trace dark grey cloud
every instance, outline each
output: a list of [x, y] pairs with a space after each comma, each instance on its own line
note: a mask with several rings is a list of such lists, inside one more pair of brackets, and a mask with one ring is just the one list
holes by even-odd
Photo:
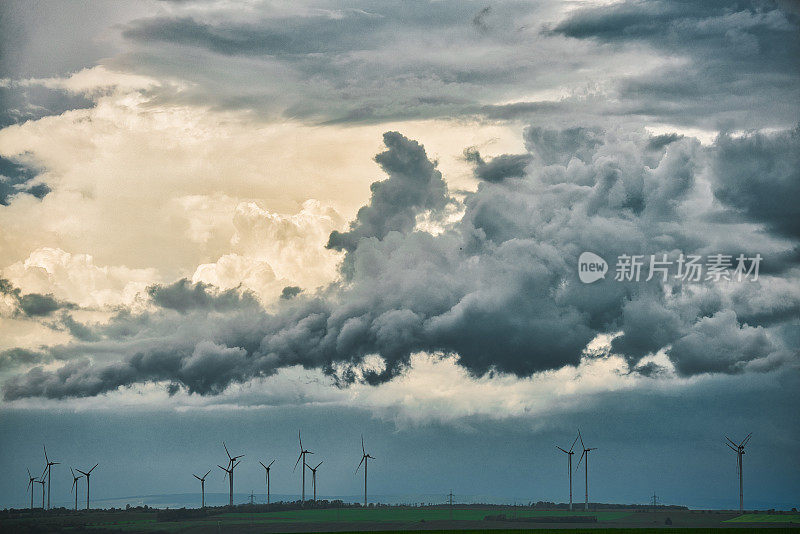
[[646, 75], [625, 78], [619, 81], [618, 94], [625, 113], [680, 124], [693, 124], [713, 128], [732, 123], [741, 128], [758, 120], [758, 116], [785, 127], [799, 120], [796, 103], [800, 95], [800, 69], [795, 59], [800, 53], [800, 19], [796, 12], [777, 2], [655, 0], [648, 2], [623, 2], [611, 6], [593, 7], [575, 11], [549, 30], [550, 34], [595, 42], [613, 52], [633, 44], [643, 44], [663, 53], [689, 60], [680, 65], [664, 67]]
[[298, 295], [302, 292], [301, 288], [297, 286], [287, 286], [282, 289], [281, 293], [280, 298], [286, 300], [290, 299]]
[[474, 165], [474, 175], [476, 179], [492, 182], [498, 182], [509, 177], [523, 177], [525, 174], [525, 169], [531, 158], [530, 154], [505, 154], [493, 158], [487, 163], [474, 146], [464, 150], [464, 156], [466, 160]]
[[388, 150], [376, 156], [375, 160], [389, 177], [385, 180], [373, 183], [370, 187], [372, 193], [369, 203], [360, 209], [349, 230], [345, 232], [333, 231], [326, 246], [331, 249], [353, 251], [362, 239], [372, 237], [383, 239], [390, 231], [408, 232], [414, 228], [416, 215], [427, 210], [442, 210], [448, 202], [447, 187], [434, 162], [429, 160], [423, 147], [415, 141], [409, 139], [396, 132], [386, 132], [383, 139]]
[[40, 171], [34, 167], [5, 158], [0, 156], [0, 206], [6, 206], [11, 202], [14, 195], [23, 194], [21, 193], [32, 195], [40, 199], [47, 195], [51, 189], [44, 183], [35, 183]]
[[73, 309], [77, 307], [74, 303], [63, 301], [50, 294], [27, 293], [23, 294], [20, 289], [15, 287], [6, 279], [0, 278], [0, 294], [13, 298], [16, 309], [14, 313], [30, 317], [36, 317], [47, 316], [60, 309]]
[[0, 351], [0, 371], [4, 371], [24, 366], [41, 363], [49, 359], [46, 353], [20, 348], [14, 348]]
[[[372, 196], [345, 233], [332, 233], [330, 244], [344, 251], [343, 280], [315, 293], [300, 293], [279, 301], [274, 311], [267, 312], [247, 293], [183, 281], [148, 288], [153, 309], [139, 313], [122, 310], [104, 325], [88, 325], [76, 342], [46, 349], [48, 357], [68, 363], [56, 372], [39, 368], [11, 377], [4, 385], [4, 398], [89, 396], [141, 382], [162, 381], [198, 394], [216, 394], [231, 383], [271, 374], [283, 367], [295, 365], [326, 370], [343, 386], [357, 378], [376, 384], [402, 373], [412, 353], [420, 351], [458, 353], [460, 364], [474, 374], [498, 371], [521, 375], [579, 364], [585, 345], [599, 334], [620, 332], [611, 349], [627, 358], [631, 371], [649, 375], [663, 371], [640, 360], [662, 350], [680, 374], [759, 372], [798, 361], [796, 314], [800, 293], [789, 289], [799, 276], [796, 267], [730, 287], [726, 284], [646, 281], [647, 266], [640, 282], [602, 281], [586, 286], [577, 279], [577, 259], [582, 251], [595, 251], [612, 264], [620, 254], [704, 254], [766, 244], [763, 234], [754, 242], [743, 243], [730, 226], [741, 221], [705, 223], [703, 233], [697, 230], [704, 214], [691, 211], [708, 184], [696, 182], [707, 161], [725, 154], [718, 145], [704, 150], [694, 139], [674, 138], [655, 151], [650, 136], [639, 130], [606, 132], [597, 128], [573, 128], [555, 131], [534, 127], [525, 132], [528, 161], [525, 175], [515, 180], [481, 181], [476, 192], [466, 194], [463, 218], [439, 236], [413, 230], [418, 215], [442, 209], [451, 200], [441, 175], [420, 144], [392, 131], [383, 136], [388, 149], [375, 158], [389, 177], [372, 185]], [[386, 369], [357, 374], [353, 367], [373, 353], [384, 357]], [[771, 242], [776, 251], [790, 251], [782, 238]]]
[[789, 132], [781, 132], [773, 135], [756, 133], [737, 138], [723, 133], [717, 141], [717, 152], [714, 160], [715, 180], [714, 194], [720, 201], [733, 208], [745, 219], [765, 224], [772, 230], [793, 238], [800, 238], [800, 141], [800, 126]]
[[245, 293], [235, 290], [219, 290], [215, 287], [201, 282], [193, 283], [186, 279], [182, 279], [170, 285], [155, 285], [148, 287], [147, 291], [155, 304], [163, 308], [175, 310], [182, 313], [197, 309], [213, 311], [224, 311], [248, 307], [258, 307], [257, 299], [249, 293]]
[[[740, 373], [751, 361], [767, 358], [775, 349], [763, 327], [751, 327], [745, 324], [740, 324], [733, 310], [725, 310], [708, 317], [704, 317], [697, 322], [690, 331], [674, 342], [668, 353], [676, 365], [676, 370], [683, 375], [691, 375], [711, 372]], [[781, 361], [776, 361], [773, 365], [777, 366]]]

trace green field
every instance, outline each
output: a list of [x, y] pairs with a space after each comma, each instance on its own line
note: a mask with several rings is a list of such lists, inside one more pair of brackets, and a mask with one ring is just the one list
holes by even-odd
[[[644, 533], [697, 532], [709, 534], [737, 529], [741, 531], [800, 532], [800, 514], [740, 514], [729, 511], [696, 511], [672, 509], [647, 510], [615, 509], [593, 511], [539, 510], [473, 506], [439, 507], [401, 507], [297, 509], [267, 512], [263, 506], [252, 507], [242, 506], [230, 511], [225, 509], [160, 511], [154, 510], [95, 510], [88, 512], [22, 513], [0, 520], [0, 534], [7, 532], [61, 532], [105, 534], [110, 533], [151, 534], [164, 533], [201, 534], [232, 532], [251, 534], [308, 533], [381, 532], [387, 534], [410, 532], [430, 534], [512, 534], [557, 532], [561, 534], [572, 533]], [[541, 523], [526, 521], [526, 517], [544, 519]], [[554, 529], [560, 518], [575, 518], [564, 522]], [[587, 524], [580, 520], [587, 517], [597, 520]]]
[[795, 523], [800, 524], [800, 514], [745, 514], [726, 521], [732, 523]]
[[256, 519], [269, 522], [355, 522], [410, 522], [451, 520], [464, 521], [482, 521], [485, 516], [502, 513], [509, 519], [531, 517], [586, 516], [597, 517], [598, 521], [606, 521], [617, 520], [630, 515], [631, 511], [611, 511], [583, 512], [555, 511], [511, 510], [493, 511], [484, 509], [464, 508], [455, 507], [452, 512], [445, 508], [387, 508], [365, 509], [352, 508], [334, 509], [298, 510], [264, 513], [226, 513], [219, 516], [232, 519], [239, 518]]

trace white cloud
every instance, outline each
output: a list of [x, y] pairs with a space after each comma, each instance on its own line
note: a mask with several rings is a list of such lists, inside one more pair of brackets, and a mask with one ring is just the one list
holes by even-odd
[[2, 270], [2, 275], [25, 293], [53, 294], [60, 299], [73, 302], [83, 307], [100, 307], [132, 304], [139, 293], [150, 284], [160, 281], [155, 269], [131, 269], [124, 266], [104, 266], [96, 265], [93, 256], [86, 254], [73, 254], [57, 248], [41, 247], [33, 251], [25, 260], [13, 263]]

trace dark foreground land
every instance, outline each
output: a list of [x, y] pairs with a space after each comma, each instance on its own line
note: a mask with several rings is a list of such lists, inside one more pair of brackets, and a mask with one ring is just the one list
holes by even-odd
[[380, 532], [391, 534], [402, 532], [416, 532], [452, 534], [461, 533], [522, 534], [526, 532], [589, 533], [593, 534], [625, 532], [638, 533], [700, 532], [708, 534], [736, 529], [741, 531], [800, 532], [800, 513], [741, 513], [726, 511], [697, 511], [681, 509], [663, 509], [649, 510], [620, 508], [584, 511], [546, 510], [525, 508], [503, 509], [475, 506], [435, 507], [324, 508], [275, 511], [266, 511], [265, 506], [245, 506], [214, 508], [203, 510], [155, 510], [151, 509], [72, 511], [62, 510], [8, 511], [0, 512], [0, 532], [82, 532], [105, 533], [213, 533], [232, 532], [255, 533], [350, 532]]

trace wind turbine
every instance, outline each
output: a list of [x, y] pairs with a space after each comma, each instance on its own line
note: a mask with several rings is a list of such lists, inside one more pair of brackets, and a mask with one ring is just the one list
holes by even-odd
[[205, 508], [204, 501], [204, 485], [205, 479], [211, 471], [210, 469], [203, 477], [200, 477], [195, 474], [192, 475], [201, 482], [201, 508]]
[[737, 453], [737, 470], [739, 477], [739, 482], [740, 512], [743, 512], [743, 485], [742, 462], [742, 457], [745, 453], [744, 448], [749, 441], [753, 433], [749, 433], [741, 443], [737, 444], [728, 437], [726, 435], [726, 439], [730, 443], [726, 443], [727, 446]]
[[585, 464], [585, 510], [588, 511], [588, 471], [588, 453], [593, 450], [595, 450], [598, 448], [586, 448], [582, 439], [581, 433], [579, 429], [578, 433], [578, 437], [580, 440], [583, 450], [582, 455], [576, 468], [576, 470], [578, 469], [585, 456], [586, 460]]
[[302, 470], [302, 484], [301, 503], [305, 502], [305, 482], [306, 454], [313, 454], [313, 452], [309, 450], [303, 449], [300, 431], [298, 431], [298, 435], [300, 447], [300, 453], [293, 470], [294, 471], [302, 458], [303, 465]]
[[41, 479], [35, 479], [34, 482], [35, 483], [41, 484], [42, 490], [42, 509], [44, 509], [45, 503], [45, 486], [46, 482], [44, 480], [43, 475]]
[[578, 437], [576, 437], [572, 445], [568, 451], [562, 448], [557, 446], [557, 448], [563, 452], [568, 455], [568, 464], [569, 486], [569, 508], [571, 512], [573, 509], [573, 499], [572, 476], [572, 457], [574, 453], [574, 444], [578, 441]]
[[365, 452], [363, 433], [361, 437], [362, 445], [362, 455], [361, 460], [356, 470], [356, 474], [362, 463], [365, 467], [364, 474], [364, 506], [367, 507], [367, 477], [368, 459], [376, 459], [369, 454]]
[[74, 491], [75, 495], [75, 508], [73, 508], [77, 511], [78, 498], [77, 489], [77, 483], [80, 478], [84, 475], [80, 475], [76, 477], [74, 473], [74, 471], [71, 466], [70, 468], [73, 479], [73, 481], [70, 492]]
[[269, 507], [270, 501], [270, 469], [275, 460], [273, 459], [267, 466], [262, 462], [258, 462], [265, 468], [266, 472], [266, 502]]
[[26, 467], [29, 477], [29, 481], [27, 489], [30, 490], [31, 494], [31, 504], [30, 508], [33, 509], [34, 505], [33, 504], [34, 497], [33, 484], [37, 481], [36, 477], [33, 477], [30, 472]]
[[319, 467], [323, 462], [321, 460], [317, 466], [312, 468], [310, 465], [306, 464], [306, 467], [311, 470], [312, 474], [313, 496], [313, 502], [317, 501], [316, 500], [316, 472]]
[[218, 466], [219, 468], [226, 472], [226, 475], [229, 479], [229, 506], [233, 506], [233, 489], [234, 485], [233, 480], [233, 473], [234, 469], [238, 466], [240, 462], [235, 460], [244, 456], [244, 454], [236, 456], [231, 456], [227, 448], [225, 443], [223, 442], [224, 447], [229, 460], [227, 469], [219, 465]]
[[87, 480], [87, 490], [86, 503], [87, 501], [86, 509], [89, 510], [90, 496], [90, 478], [91, 472], [100, 464], [95, 464], [91, 469], [86, 472], [76, 469], [77, 471], [85, 476]]
[[43, 444], [44, 453], [46, 461], [46, 465], [45, 470], [47, 474], [47, 509], [51, 508], [50, 507], [50, 498], [51, 476], [51, 470], [53, 465], [58, 465], [60, 462], [53, 462], [49, 460], [46, 452], [46, 448]]

